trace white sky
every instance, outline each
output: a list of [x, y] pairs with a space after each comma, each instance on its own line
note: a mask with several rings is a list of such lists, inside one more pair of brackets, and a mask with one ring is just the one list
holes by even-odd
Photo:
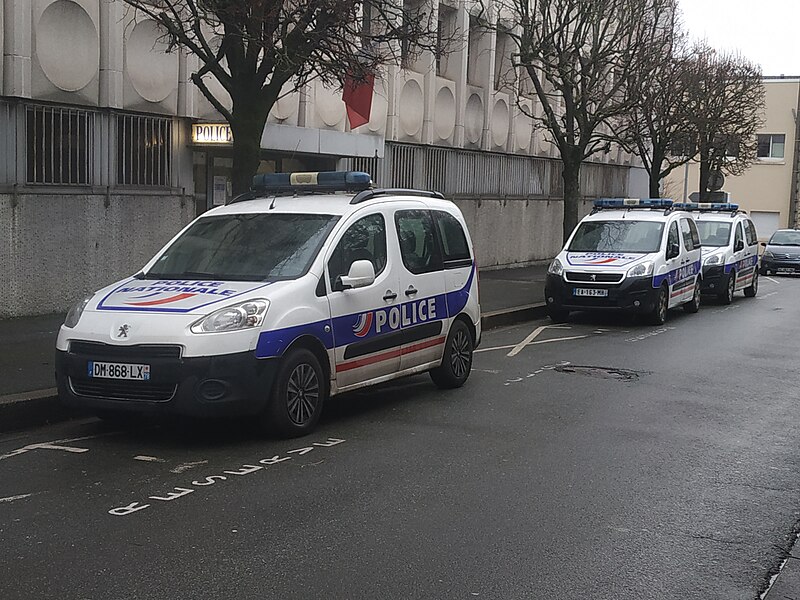
[[761, 65], [764, 76], [787, 75], [800, 76], [800, 0], [678, 0], [685, 28], [692, 39], [706, 39], [712, 47], [721, 50], [739, 51], [743, 56]]

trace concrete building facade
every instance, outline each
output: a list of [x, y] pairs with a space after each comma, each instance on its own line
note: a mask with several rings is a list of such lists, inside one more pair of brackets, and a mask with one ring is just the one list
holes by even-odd
[[[82, 294], [133, 272], [193, 217], [230, 198], [231, 149], [228, 130], [217, 112], [189, 80], [198, 67], [195, 57], [179, 49], [168, 53], [156, 22], [135, 14], [120, 0], [0, 0], [0, 46], [4, 50], [0, 71], [0, 275], [0, 318], [63, 311]], [[541, 111], [524, 78], [512, 68], [509, 36], [481, 26], [471, 0], [425, 0], [442, 30], [455, 39], [454, 51], [438, 59], [432, 52], [388, 69], [377, 81], [369, 123], [351, 131], [340, 91], [312, 82], [276, 102], [263, 133], [260, 172], [346, 168], [367, 170], [378, 185], [437, 189], [458, 203], [468, 217], [482, 267], [520, 265], [550, 259], [560, 248], [562, 215], [560, 163], [556, 149], [521, 110]], [[586, 197], [634, 195], [647, 186], [640, 169], [631, 168], [632, 156], [614, 148], [583, 168], [583, 189]], [[224, 89], [211, 79], [209, 85], [225, 103]]]
[[[747, 210], [756, 226], [759, 238], [766, 241], [777, 228], [797, 227], [800, 220], [798, 201], [800, 190], [798, 186], [798, 174], [800, 166], [800, 139], [798, 135], [800, 128], [800, 77], [781, 77], [765, 77], [765, 122], [758, 136], [758, 157], [746, 172], [739, 176], [725, 176], [724, 191], [730, 192], [731, 200]], [[679, 168], [672, 172], [665, 182], [665, 195], [674, 198], [684, 198], [684, 190], [689, 193], [696, 191], [699, 178], [699, 164], [691, 163], [685, 168]]]

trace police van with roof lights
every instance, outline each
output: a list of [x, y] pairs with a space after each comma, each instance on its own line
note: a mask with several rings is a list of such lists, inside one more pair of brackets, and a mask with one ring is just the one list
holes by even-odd
[[675, 210], [671, 199], [601, 199], [595, 201], [593, 211], [580, 222], [567, 241], [564, 248], [550, 264], [546, 281], [545, 296], [548, 312], [553, 321], [562, 322], [568, 319], [570, 311], [619, 310], [643, 314], [654, 324], [664, 324], [669, 309], [682, 305], [687, 312], [693, 313], [699, 311], [701, 279], [701, 246], [697, 228], [689, 213]]
[[736, 291], [743, 290], [745, 297], [755, 297], [758, 289], [758, 240], [755, 226], [744, 211], [739, 210], [739, 205], [730, 203], [693, 203], [674, 204], [676, 209], [690, 212], [696, 224], [702, 246], [703, 274], [701, 292], [707, 295], [715, 295], [722, 304], [730, 304]]
[[481, 338], [478, 274], [469, 233], [459, 208], [435, 192], [373, 188], [368, 174], [355, 171], [258, 175], [251, 191], [197, 218], [168, 243], [138, 273], [86, 297], [69, 312], [57, 338], [56, 370], [59, 395], [65, 403], [114, 418], [131, 411], [205, 416], [228, 415], [257, 415], [265, 427], [287, 436], [302, 435], [314, 429], [327, 396], [426, 371], [440, 388], [463, 386], [470, 373], [473, 353]]

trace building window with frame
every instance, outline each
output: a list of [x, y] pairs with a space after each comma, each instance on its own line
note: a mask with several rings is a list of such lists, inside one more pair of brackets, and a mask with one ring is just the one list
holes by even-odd
[[26, 109], [26, 180], [27, 184], [88, 185], [92, 183], [93, 173], [92, 159], [94, 143], [94, 113], [84, 110], [36, 105], [28, 105]]
[[757, 134], [757, 157], [761, 159], [783, 159], [785, 155], [785, 134]]
[[132, 115], [117, 115], [117, 183], [121, 185], [130, 185], [164, 187], [169, 187], [171, 182], [171, 166], [172, 120], [167, 118]]

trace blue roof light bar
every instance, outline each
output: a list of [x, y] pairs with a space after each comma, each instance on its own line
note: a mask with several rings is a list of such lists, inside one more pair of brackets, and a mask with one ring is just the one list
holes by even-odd
[[708, 211], [731, 212], [736, 212], [740, 209], [738, 204], [728, 203], [692, 202], [688, 203], [676, 203], [673, 208], [688, 211]]
[[370, 175], [364, 172], [350, 171], [329, 171], [323, 172], [268, 173], [257, 175], [253, 178], [252, 189], [259, 191], [274, 192], [287, 191], [306, 191], [310, 192], [327, 191], [349, 191], [356, 192], [368, 189], [372, 184]]
[[666, 209], [673, 206], [673, 200], [656, 198], [644, 198], [640, 199], [630, 198], [602, 198], [594, 201], [594, 205], [595, 209], [635, 209], [639, 208], [646, 209]]

